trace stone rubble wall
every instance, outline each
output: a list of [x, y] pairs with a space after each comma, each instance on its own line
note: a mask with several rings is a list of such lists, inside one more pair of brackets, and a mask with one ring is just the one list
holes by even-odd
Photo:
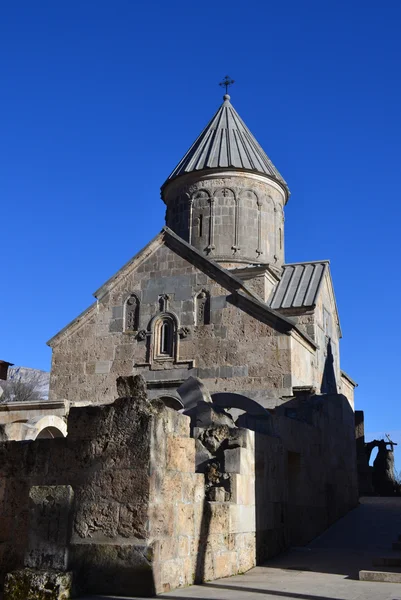
[[165, 592], [178, 587], [244, 572], [255, 566], [255, 496], [253, 431], [239, 430], [248, 441], [246, 447], [225, 450], [227, 479], [233, 481], [233, 490], [228, 496], [220, 486], [220, 494], [216, 494], [213, 502], [205, 498], [205, 477], [203, 473], [195, 473], [195, 439], [190, 438], [189, 419], [182, 416], [178, 428], [173, 429], [168, 421], [170, 414], [167, 410], [159, 420], [155, 420], [152, 435], [151, 501], [149, 506], [150, 524], [149, 531], [150, 539], [155, 541], [155, 554], [154, 571], [157, 592]]
[[253, 468], [253, 448], [251, 443], [238, 464], [233, 456], [227, 469], [236, 469], [235, 474], [246, 479], [237, 482], [237, 492], [231, 501], [209, 502], [205, 500], [204, 474], [195, 472], [195, 440], [190, 437], [189, 418], [165, 407], [161, 402], [151, 403], [145, 399], [121, 398], [111, 404], [70, 409], [68, 438], [27, 442], [5, 442], [0, 444], [0, 584], [7, 573], [24, 567], [26, 553], [32, 534], [29, 530], [29, 493], [33, 486], [71, 486], [74, 493], [71, 539], [69, 546], [68, 570], [73, 571], [75, 587], [82, 594], [150, 595], [192, 583], [245, 571], [254, 565], [255, 547], [255, 508], [251, 490], [254, 481], [240, 470]]

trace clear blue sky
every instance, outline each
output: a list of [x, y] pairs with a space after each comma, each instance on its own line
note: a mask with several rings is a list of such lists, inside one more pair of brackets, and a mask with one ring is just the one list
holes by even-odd
[[180, 1], [90, 0], [12, 1], [0, 6], [0, 100], [1, 116], [0, 157], [2, 289], [1, 297], [0, 358], [20, 365], [50, 369], [50, 350], [44, 343], [92, 302], [92, 293], [163, 227], [164, 211], [158, 189], [221, 102], [222, 91], [217, 84], [227, 73], [237, 81], [231, 91], [233, 104], [289, 184], [292, 194], [286, 212], [286, 258], [288, 262], [330, 258], [344, 336], [341, 348], [342, 367], [358, 382], [357, 407], [365, 410], [367, 430], [379, 434], [393, 430], [401, 443], [400, 373], [400, 265], [401, 53], [401, 1], [394, 0], [378, 3], [371, 0]]

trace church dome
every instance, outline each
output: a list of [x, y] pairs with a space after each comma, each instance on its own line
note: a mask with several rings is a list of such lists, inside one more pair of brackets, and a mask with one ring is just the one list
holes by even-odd
[[226, 94], [223, 102], [213, 117], [195, 141], [167, 179], [161, 190], [171, 181], [180, 176], [193, 172], [210, 169], [236, 169], [264, 174], [280, 183], [289, 196], [289, 191], [286, 182], [243, 121], [230, 102], [230, 96]]
[[166, 225], [205, 255], [225, 266], [235, 265], [268, 264], [280, 268], [284, 260], [284, 220], [283, 209], [290, 195], [287, 184], [231, 104], [230, 96], [226, 94], [223, 102], [211, 120], [167, 179], [161, 189], [162, 198], [166, 205]]

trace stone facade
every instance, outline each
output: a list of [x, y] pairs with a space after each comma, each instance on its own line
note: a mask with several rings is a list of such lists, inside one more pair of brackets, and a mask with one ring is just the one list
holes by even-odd
[[[148, 383], [151, 397], [174, 395], [178, 385], [190, 375], [195, 375], [204, 380], [210, 391], [238, 391], [258, 400], [265, 406], [275, 405], [281, 396], [291, 397], [293, 385], [310, 385], [315, 381], [309, 378], [311, 370], [297, 373], [291, 364], [297, 360], [309, 365], [317, 352], [313, 341], [277, 315], [264, 311], [243, 286], [243, 294], [238, 294], [241, 282], [232, 278], [221, 269], [212, 270], [199, 262], [200, 257], [168, 232], [163, 232], [147, 249], [145, 255], [141, 254], [98, 292], [98, 300], [81, 319], [52, 340], [53, 356], [50, 390], [51, 399], [65, 398], [72, 402], [107, 402], [115, 398], [115, 380], [118, 375], [143, 374]], [[157, 321], [169, 315], [173, 320], [174, 347], [172, 356], [155, 355]], [[204, 290], [210, 297], [210, 323], [196, 323], [196, 296]], [[134, 294], [139, 301], [138, 331], [126, 327], [126, 302]], [[168, 297], [167, 311], [160, 306], [160, 297]]]
[[[342, 376], [339, 353], [340, 326], [328, 261], [289, 265], [284, 262], [284, 207], [290, 195], [286, 183], [232, 106], [229, 95], [225, 95], [223, 104], [161, 188], [161, 196], [166, 205], [166, 228], [95, 293], [96, 302], [49, 342], [53, 351], [50, 391], [51, 400], [65, 399], [73, 403], [110, 402], [115, 397], [115, 377], [142, 374], [147, 381], [150, 396], [163, 398], [171, 404], [178, 386], [190, 375], [200, 377], [211, 391], [237, 391], [271, 408], [293, 397], [300, 388], [326, 393], [344, 393], [353, 406], [353, 381]], [[276, 311], [271, 304], [276, 293], [281, 298]], [[286, 301], [296, 295], [294, 303]]]

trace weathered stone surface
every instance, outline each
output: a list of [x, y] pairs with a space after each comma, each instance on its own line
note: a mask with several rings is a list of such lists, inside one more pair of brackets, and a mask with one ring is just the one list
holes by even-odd
[[74, 573], [74, 583], [81, 594], [95, 594], [119, 596], [130, 596], [134, 595], [154, 596], [155, 590], [152, 565], [153, 561], [153, 548], [147, 545], [123, 544], [85, 544], [72, 544], [70, 558], [71, 568]]
[[44, 569], [67, 570], [67, 547], [71, 533], [71, 513], [73, 497], [73, 491], [71, 486], [33, 486], [29, 493], [29, 528], [28, 547], [25, 557], [25, 566], [37, 569]]
[[209, 403], [201, 401], [194, 407], [185, 411], [186, 415], [190, 416], [192, 427], [207, 428], [214, 427], [220, 425], [226, 425], [229, 427], [235, 427], [235, 424], [231, 415], [222, 409]]
[[211, 403], [211, 397], [209, 392], [202, 381], [195, 377], [191, 376], [186, 379], [187, 380], [176, 389], [181, 398], [185, 409], [188, 410], [197, 406], [198, 403], [202, 402]]
[[27, 568], [9, 573], [6, 578], [4, 588], [4, 600], [67, 600], [71, 597], [72, 581], [72, 572], [59, 572], [55, 570], [39, 570]]
[[134, 376], [118, 376], [116, 383], [117, 393], [119, 398], [134, 398], [138, 401], [147, 401], [147, 388], [145, 379], [140, 375], [136, 375]]

